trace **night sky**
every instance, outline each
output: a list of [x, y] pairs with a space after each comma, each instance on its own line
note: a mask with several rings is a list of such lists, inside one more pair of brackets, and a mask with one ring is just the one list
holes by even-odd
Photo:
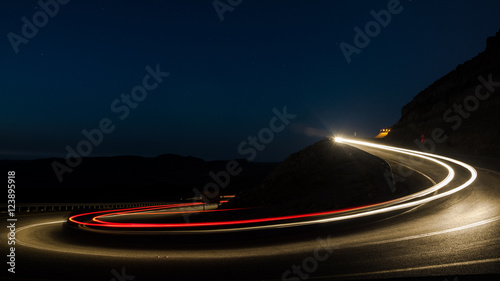
[[[367, 23], [375, 19], [369, 12], [387, 9], [389, 1], [292, 1], [222, 0], [216, 3], [219, 9], [231, 8], [219, 17], [212, 0], [200, 1], [69, 1], [41, 0], [59, 4], [50, 6], [52, 17], [35, 1], [2, 1], [0, 5], [1, 20], [0, 61], [2, 72], [0, 83], [0, 159], [29, 159], [66, 156], [68, 146], [75, 149], [80, 141], [87, 139], [81, 131], [98, 129], [103, 119], [115, 130], [104, 134], [99, 144], [93, 146], [91, 156], [131, 155], [152, 156], [168, 153], [200, 157], [206, 160], [246, 158], [250, 155], [237, 152], [240, 144], [269, 125], [274, 115], [273, 108], [297, 116], [271, 139], [263, 132], [269, 143], [256, 154], [255, 161], [278, 161], [333, 132], [369, 137], [375, 136], [381, 128], [393, 125], [399, 119], [402, 106], [434, 81], [484, 50], [487, 37], [495, 34], [500, 27], [500, 1], [399, 1], [398, 11], [368, 44], [351, 55], [349, 64], [340, 47], [342, 41], [355, 47], [355, 26], [364, 30]], [[158, 66], [165, 77], [148, 80], [149, 85], [157, 85], [131, 107], [120, 98], [143, 84], [147, 65], [154, 71]], [[22, 38], [23, 16], [32, 24], [34, 15], [39, 25], [37, 33]]]

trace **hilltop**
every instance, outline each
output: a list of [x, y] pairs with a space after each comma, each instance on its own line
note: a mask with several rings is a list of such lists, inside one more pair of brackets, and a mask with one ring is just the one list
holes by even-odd
[[221, 206], [225, 208], [262, 207], [251, 214], [255, 216], [283, 215], [331, 210], [359, 206], [387, 200], [397, 195], [392, 193], [389, 185], [384, 175], [389, 168], [388, 163], [381, 159], [356, 148], [346, 145], [336, 143], [326, 139], [317, 142], [291, 155], [266, 177], [261, 185], [251, 189], [243, 191], [227, 203]]

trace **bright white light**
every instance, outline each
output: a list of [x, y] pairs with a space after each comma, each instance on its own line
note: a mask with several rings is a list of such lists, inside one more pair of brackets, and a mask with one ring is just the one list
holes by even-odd
[[[339, 137], [335, 137], [334, 141], [339, 143], [352, 144], [371, 147], [377, 149], [390, 151], [428, 160], [446, 169], [449, 172], [445, 179], [431, 187], [416, 193], [385, 202], [379, 203], [357, 208], [355, 211], [350, 210], [328, 214], [323, 214], [319, 216], [312, 215], [299, 221], [282, 220], [282, 222], [273, 224], [224, 228], [199, 229], [187, 230], [165, 230], [166, 233], [193, 233], [216, 232], [227, 232], [275, 228], [282, 228], [347, 220], [406, 209], [424, 204], [443, 197], [448, 196], [465, 188], [471, 184], [477, 178], [477, 173], [473, 167], [459, 161], [438, 155], [400, 148], [370, 143], [356, 140], [346, 139]], [[451, 163], [462, 166], [471, 172], [471, 176], [469, 180], [457, 187], [449, 186], [455, 176], [455, 172], [449, 164]], [[432, 195], [430, 194], [446, 187], [448, 191]]]
[[[472, 166], [456, 160], [442, 156], [417, 151], [382, 145], [336, 137], [334, 141], [341, 143], [350, 143], [372, 147], [380, 149], [392, 151], [417, 157], [432, 161], [444, 167], [448, 170], [449, 174], [443, 181], [428, 189], [418, 193], [410, 195], [406, 197], [394, 200], [390, 206], [382, 204], [379, 208], [372, 210], [368, 210], [364, 212], [340, 216], [321, 219], [315, 219], [297, 222], [275, 224], [271, 225], [243, 227], [232, 229], [224, 229], [202, 230], [200, 232], [217, 232], [240, 231], [256, 229], [278, 228], [282, 228], [330, 222], [347, 220], [400, 210], [406, 209], [430, 202], [453, 194], [465, 188], [474, 182], [477, 177], [477, 172]], [[413, 199], [429, 194], [429, 191], [436, 191], [448, 185], [453, 180], [455, 173], [453, 169], [448, 165], [433, 158], [436, 158], [451, 162], [466, 168], [471, 173], [471, 177], [466, 182], [459, 186], [445, 192], [418, 200], [407, 202], [408, 198]], [[398, 204], [393, 204], [396, 200]]]

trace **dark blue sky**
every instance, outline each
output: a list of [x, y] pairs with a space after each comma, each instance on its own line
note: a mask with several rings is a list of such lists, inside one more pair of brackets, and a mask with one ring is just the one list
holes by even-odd
[[[380, 128], [392, 125], [399, 120], [401, 107], [431, 83], [482, 51], [487, 37], [494, 35], [500, 27], [500, 1], [417, 1], [401, 0], [402, 12], [392, 15], [390, 23], [380, 31], [360, 53], [351, 55], [352, 62], [348, 64], [339, 46], [343, 42], [354, 45], [355, 26], [363, 28], [373, 17], [369, 12], [387, 9], [388, 1], [268, 1], [244, 0], [230, 12], [225, 12], [221, 21], [211, 1], [74, 1], [59, 5], [58, 10], [43, 23], [43, 9], [34, 1], [2, 1], [0, 5], [1, 17], [0, 63], [2, 67], [0, 115], [0, 159], [26, 159], [67, 155], [66, 146], [76, 148], [80, 141], [86, 139], [81, 130], [98, 128], [102, 118], [109, 118], [115, 128], [113, 132], [103, 135], [102, 143], [93, 147], [91, 155], [132, 155], [154, 156], [166, 153], [197, 156], [209, 160], [248, 157], [237, 152], [240, 143], [269, 125], [274, 108], [281, 110], [285, 105], [289, 113], [298, 115], [262, 150], [257, 153], [256, 161], [277, 161], [314, 142], [327, 132], [356, 133], [361, 136], [375, 136]], [[162, 71], [171, 73], [132, 110], [126, 118], [111, 109], [112, 102], [141, 84], [148, 65], [154, 68], [159, 64]], [[38, 15], [38, 33], [17, 46], [17, 55], [10, 41], [13, 35], [22, 36], [23, 16], [33, 23], [33, 15]]]

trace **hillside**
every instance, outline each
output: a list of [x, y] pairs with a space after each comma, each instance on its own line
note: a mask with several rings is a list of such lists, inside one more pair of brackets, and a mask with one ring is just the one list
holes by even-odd
[[432, 149], [432, 144], [436, 145], [435, 151], [446, 152], [454, 152], [478, 155], [500, 156], [500, 127], [498, 123], [500, 116], [500, 30], [496, 35], [486, 40], [486, 49], [470, 60], [456, 67], [456, 69], [439, 79], [415, 96], [413, 100], [402, 108], [400, 120], [393, 126], [385, 141], [405, 146], [414, 145], [414, 141], [424, 134], [427, 144], [427, 150]]
[[353, 147], [335, 143], [330, 140], [321, 140], [291, 155], [266, 177], [262, 185], [252, 189], [241, 192], [232, 200], [222, 206], [224, 208], [261, 207], [251, 214], [259, 216], [282, 215], [338, 209], [363, 205], [386, 200], [396, 195], [391, 193], [390, 188], [384, 176], [389, 166], [385, 161]]

